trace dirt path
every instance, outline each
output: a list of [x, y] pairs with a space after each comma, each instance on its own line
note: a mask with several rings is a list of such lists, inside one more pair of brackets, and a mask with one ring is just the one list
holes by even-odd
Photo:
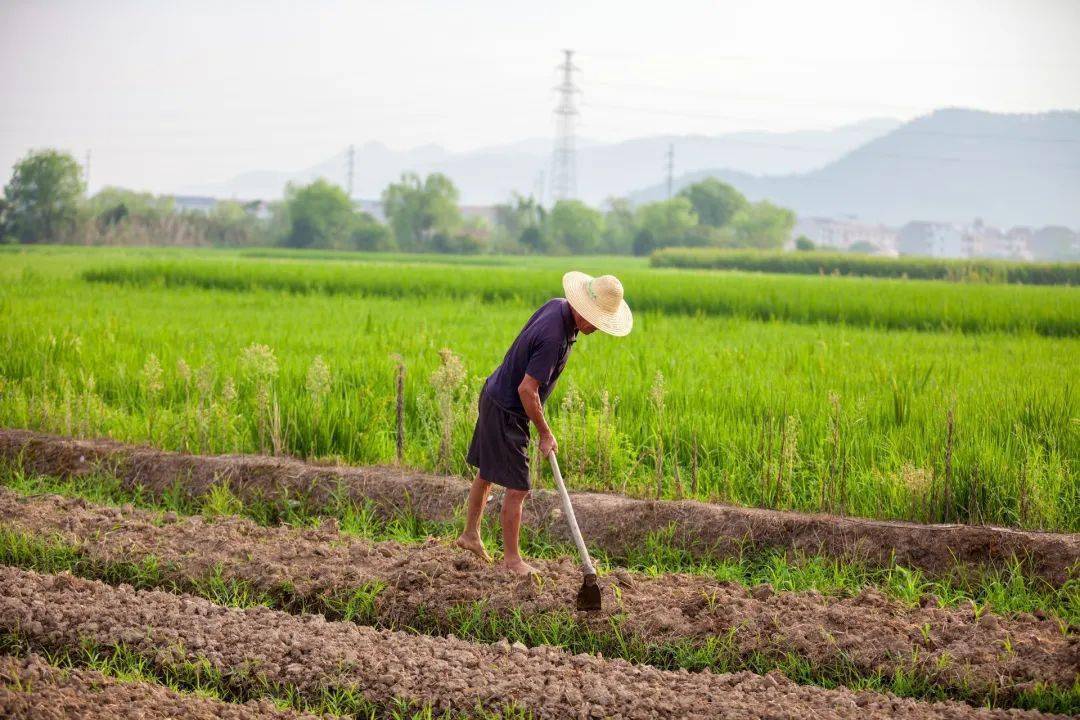
[[106, 646], [119, 644], [162, 665], [204, 659], [230, 683], [268, 682], [310, 693], [327, 686], [359, 689], [370, 701], [382, 705], [403, 698], [443, 710], [469, 712], [478, 706], [497, 710], [512, 701], [541, 717], [706, 718], [898, 718], [941, 719], [1044, 717], [1040, 713], [978, 709], [958, 703], [923, 703], [880, 694], [799, 686], [778, 675], [669, 672], [586, 655], [570, 655], [556, 649], [471, 644], [454, 638], [433, 638], [326, 621], [319, 615], [297, 616], [260, 607], [248, 610], [226, 609], [201, 599], [155, 591], [136, 591], [63, 575], [51, 576], [0, 566], [0, 631], [16, 632], [34, 647], [71, 647], [87, 641]]
[[119, 682], [96, 671], [81, 669], [58, 669], [35, 655], [24, 658], [0, 655], [0, 717], [19, 720], [166, 720], [181, 718], [194, 720], [319, 720], [319, 716], [280, 710], [268, 701], [237, 704], [175, 692], [163, 686], [144, 682]]
[[[394, 542], [372, 543], [338, 533], [333, 521], [317, 530], [259, 526], [245, 519], [223, 518], [212, 522], [131, 508], [114, 508], [56, 496], [24, 497], [0, 487], [0, 526], [21, 530], [43, 538], [60, 537], [95, 563], [137, 562], [152, 555], [168, 580], [192, 588], [219, 568], [223, 578], [242, 580], [276, 597], [287, 607], [307, 606], [328, 612], [327, 598], [347, 596], [353, 589], [375, 582], [383, 585], [372, 620], [388, 627], [419, 627], [436, 632], [453, 632], [453, 609], [483, 600], [490, 613], [508, 619], [516, 610], [528, 616], [571, 610], [581, 571], [570, 562], [537, 562], [543, 572], [540, 584], [519, 580], [437, 541], [407, 547]], [[828, 597], [815, 592], [775, 593], [765, 586], [751, 589], [698, 576], [672, 575], [654, 578], [619, 571], [604, 579], [606, 604], [604, 613], [575, 613], [576, 619], [598, 634], [611, 634], [611, 621], [617, 614], [628, 637], [654, 643], [730, 638], [732, 653], [744, 659], [760, 654], [777, 659], [792, 651], [818, 668], [852, 665], [863, 673], [915, 674], [955, 693], [998, 694], [1005, 699], [1037, 681], [1067, 688], [1076, 678], [1080, 660], [1080, 636], [1063, 634], [1057, 619], [1028, 616], [1009, 618], [988, 614], [976, 620], [970, 608], [906, 607], [872, 590], [853, 598]]]
[[[735, 507], [689, 501], [648, 501], [595, 493], [576, 493], [574, 503], [581, 528], [591, 545], [618, 557], [641, 544], [652, 531], [674, 527], [672, 542], [700, 556], [728, 557], [747, 548], [786, 548], [860, 559], [877, 564], [898, 563], [933, 573], [952, 571], [958, 563], [976, 565], [1003, 563], [1015, 557], [1023, 560], [1029, 572], [1058, 585], [1080, 574], [1080, 534], [1038, 533], [986, 526], [925, 525]], [[104, 440], [82, 441], [23, 430], [0, 429], [0, 458], [19, 463], [28, 470], [53, 475], [81, 474], [103, 466], [131, 486], [141, 485], [152, 492], [163, 492], [181, 481], [188, 492], [197, 496], [217, 482], [227, 482], [237, 495], [247, 498], [306, 500], [318, 507], [343, 490], [356, 501], [370, 500], [383, 512], [392, 513], [408, 508], [423, 519], [442, 521], [453, 519], [463, 504], [468, 484], [462, 479], [380, 467], [321, 466], [290, 459], [253, 455], [231, 456], [195, 456], [162, 451]], [[527, 504], [525, 524], [561, 540], [569, 540], [555, 493], [540, 489]]]

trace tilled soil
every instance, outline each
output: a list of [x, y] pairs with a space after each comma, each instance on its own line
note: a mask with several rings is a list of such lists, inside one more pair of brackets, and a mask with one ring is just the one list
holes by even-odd
[[[651, 532], [673, 527], [672, 542], [702, 557], [728, 557], [750, 548], [782, 548], [854, 558], [879, 565], [894, 562], [936, 573], [953, 571], [958, 564], [993, 565], [1020, 558], [1030, 573], [1058, 585], [1080, 574], [1080, 534], [1042, 533], [987, 526], [917, 524], [736, 507], [690, 501], [652, 501], [595, 493], [576, 493], [573, 501], [579, 524], [591, 545], [619, 557], [643, 542]], [[253, 455], [199, 456], [173, 453], [106, 440], [75, 440], [24, 430], [0, 429], [0, 456], [35, 472], [57, 475], [77, 475], [103, 468], [114, 473], [126, 484], [159, 493], [174, 487], [179, 480], [191, 495], [200, 495], [217, 482], [226, 482], [239, 497], [299, 500], [322, 506], [340, 491], [356, 501], [371, 501], [381, 511], [391, 515], [407, 508], [423, 519], [442, 521], [453, 519], [465, 500], [468, 484], [460, 478], [424, 474], [398, 468], [322, 466], [291, 459]], [[527, 503], [524, 523], [557, 539], [570, 540], [555, 492], [538, 490]]]
[[0, 566], [0, 630], [17, 633], [34, 647], [70, 647], [85, 641], [107, 646], [119, 644], [162, 665], [205, 660], [230, 683], [250, 682], [252, 677], [305, 693], [328, 687], [358, 688], [371, 702], [384, 705], [398, 698], [433, 706], [437, 710], [470, 712], [478, 706], [497, 710], [513, 702], [544, 718], [591, 717], [653, 718], [911, 718], [988, 718], [1047, 717], [1032, 711], [978, 709], [961, 703], [926, 703], [875, 693], [801, 686], [777, 675], [670, 672], [587, 655], [572, 655], [547, 646], [530, 649], [503, 644], [477, 645], [454, 638], [437, 638], [325, 621], [320, 615], [295, 616], [261, 607], [245, 610], [222, 608], [199, 598], [111, 586], [66, 575], [53, 576]]
[[[24, 497], [0, 487], [0, 524], [44, 538], [58, 536], [96, 563], [134, 562], [153, 556], [168, 579], [189, 588], [216, 571], [280, 598], [283, 606], [327, 608], [326, 597], [347, 595], [354, 589], [375, 581], [386, 586], [376, 600], [376, 621], [388, 627], [421, 627], [442, 632], [453, 631], [453, 608], [483, 601], [486, 611], [508, 619], [516, 610], [527, 616], [573, 610], [573, 598], [582, 576], [574, 563], [535, 561], [542, 573], [539, 582], [522, 581], [468, 554], [433, 540], [421, 545], [369, 542], [339, 533], [333, 521], [316, 530], [259, 526], [245, 519], [224, 518], [214, 521], [135, 509], [101, 506], [58, 496]], [[1063, 633], [1057, 619], [1024, 615], [1007, 618], [988, 613], [977, 619], [970, 608], [907, 607], [871, 589], [851, 598], [824, 596], [817, 592], [775, 593], [766, 585], [751, 589], [687, 574], [650, 577], [618, 571], [604, 579], [605, 609], [600, 613], [575, 613], [576, 619], [598, 633], [610, 633], [612, 617], [619, 616], [623, 633], [648, 642], [701, 642], [714, 636], [729, 638], [738, 657], [800, 655], [817, 668], [853, 666], [863, 673], [915, 673], [954, 693], [1012, 695], [1038, 681], [1066, 688], [1073, 683], [1080, 667], [1080, 635]]]
[[237, 704], [176, 692], [162, 686], [145, 682], [119, 682], [96, 671], [83, 669], [60, 669], [31, 654], [29, 657], [0, 656], [0, 717], [21, 720], [173, 720], [179, 718], [197, 720], [318, 720], [319, 716], [278, 709], [268, 700]]

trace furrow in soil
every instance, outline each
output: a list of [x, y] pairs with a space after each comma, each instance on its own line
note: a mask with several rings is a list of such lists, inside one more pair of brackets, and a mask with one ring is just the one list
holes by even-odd
[[86, 642], [106, 647], [122, 644], [130, 652], [153, 659], [157, 666], [205, 661], [229, 683], [271, 683], [303, 694], [323, 691], [328, 687], [354, 688], [378, 706], [405, 699], [443, 711], [470, 712], [478, 708], [499, 709], [512, 702], [539, 717], [704, 718], [898, 718], [941, 719], [1047, 717], [1033, 711], [991, 710], [953, 702], [927, 703], [882, 694], [798, 685], [778, 675], [671, 672], [588, 655], [572, 655], [551, 647], [526, 648], [507, 645], [476, 645], [452, 637], [438, 638], [326, 621], [321, 615], [296, 616], [262, 607], [243, 610], [220, 607], [202, 599], [159, 591], [141, 591], [63, 575], [45, 575], [10, 567], [0, 567], [0, 631], [15, 633], [31, 647], [77, 647]]
[[614, 620], [626, 637], [656, 644], [687, 642], [697, 644], [723, 637], [735, 658], [781, 658], [792, 652], [819, 668], [853, 667], [863, 674], [914, 674], [959, 697], [993, 696], [1004, 700], [1038, 682], [1066, 688], [1076, 681], [1080, 658], [1080, 637], [1053, 617], [976, 615], [970, 607], [906, 606], [872, 589], [853, 597], [826, 596], [813, 591], [776, 593], [764, 585], [752, 588], [690, 575], [645, 576], [619, 570], [601, 579], [606, 602], [601, 613], [574, 613], [573, 598], [582, 577], [571, 560], [534, 562], [542, 572], [537, 580], [520, 580], [462, 551], [434, 540], [421, 544], [374, 543], [340, 533], [332, 519], [317, 529], [262, 527], [246, 519], [227, 517], [209, 521], [201, 517], [95, 505], [82, 499], [51, 496], [26, 497], [0, 487], [0, 525], [43, 539], [59, 538], [97, 567], [155, 559], [160, 581], [194, 589], [215, 573], [224, 580], [239, 580], [275, 599], [278, 607], [315, 609], [332, 615], [335, 598], [344, 598], [357, 588], [381, 586], [368, 621], [385, 627], [418, 628], [437, 633], [455, 632], [454, 610], [480, 603], [483, 611], [507, 621], [516, 611], [526, 617], [566, 613], [598, 635], [611, 634]]

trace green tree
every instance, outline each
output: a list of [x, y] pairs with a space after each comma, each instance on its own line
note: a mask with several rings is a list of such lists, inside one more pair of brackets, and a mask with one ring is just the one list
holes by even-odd
[[815, 243], [802, 234], [795, 240], [795, 248], [799, 251], [811, 251], [815, 249]]
[[388, 251], [396, 248], [393, 236], [388, 228], [368, 213], [359, 212], [354, 215], [354, 223], [350, 239], [350, 249], [360, 251]]
[[560, 250], [564, 248], [572, 254], [587, 254], [597, 251], [603, 229], [603, 216], [596, 210], [577, 200], [558, 200], [548, 216], [548, 229], [553, 245]]
[[14, 236], [8, 235], [5, 231], [5, 216], [8, 209], [9, 205], [4, 197], [0, 195], [0, 244], [8, 244], [16, 242]]
[[848, 252], [859, 254], [877, 254], [881, 251], [877, 246], [867, 241], [858, 241], [848, 246]]
[[283, 244], [289, 247], [308, 248], [349, 249], [356, 218], [351, 201], [343, 189], [323, 179], [319, 179], [306, 186], [287, 185], [285, 196], [285, 211], [287, 215], [287, 233], [283, 239]]
[[641, 227], [635, 234], [633, 242], [633, 254], [637, 256], [643, 256], [651, 254], [658, 247], [654, 236], [650, 230]]
[[523, 196], [517, 193], [512, 193], [510, 201], [494, 205], [494, 220], [497, 229], [505, 232], [508, 237], [519, 237], [526, 227], [542, 225], [546, 214], [544, 208], [531, 196]]
[[250, 210], [240, 203], [233, 201], [219, 201], [210, 211], [207, 217], [207, 237], [213, 245], [230, 246], [249, 246], [258, 244], [263, 235], [262, 225], [254, 214], [254, 208]]
[[62, 242], [70, 238], [78, 221], [80, 204], [85, 191], [80, 166], [70, 154], [55, 150], [33, 151], [16, 164], [11, 179], [4, 189], [5, 207], [0, 224], [0, 236], [7, 236], [20, 243], [39, 243]]
[[449, 237], [457, 233], [461, 225], [461, 216], [458, 204], [458, 191], [448, 177], [439, 173], [430, 174], [422, 181], [416, 173], [404, 173], [398, 183], [393, 183], [384, 190], [382, 198], [385, 213], [388, 218], [398, 245], [404, 250], [416, 252], [435, 249], [435, 237], [440, 234]]
[[150, 193], [142, 193], [127, 189], [108, 185], [88, 199], [86, 207], [90, 214], [103, 226], [115, 225], [129, 217], [135, 217], [147, 220], [158, 220], [174, 211], [173, 198], [156, 196]]
[[640, 207], [637, 212], [637, 225], [640, 233], [645, 230], [653, 241], [655, 247], [662, 247], [684, 245], [698, 224], [698, 219], [691, 203], [686, 197], [677, 196], [669, 200], [651, 203]]
[[718, 228], [728, 225], [737, 212], [748, 205], [746, 198], [732, 186], [712, 177], [690, 185], [679, 192], [679, 196], [687, 198], [691, 203], [700, 223], [704, 225]]
[[482, 217], [471, 217], [464, 220], [460, 229], [452, 234], [439, 233], [435, 235], [433, 248], [436, 252], [458, 254], [476, 254], [486, 251], [489, 247], [491, 236], [491, 230], [487, 222]]
[[732, 221], [735, 231], [735, 241], [738, 246], [768, 249], [779, 249], [787, 242], [795, 222], [795, 214], [790, 210], [765, 201], [749, 205], [738, 211]]
[[494, 239], [497, 251], [516, 252], [524, 249], [537, 252], [539, 247], [543, 245], [543, 240], [534, 237], [540, 233], [546, 219], [546, 210], [531, 196], [527, 197], [514, 193], [509, 202], [497, 204], [494, 208]]
[[634, 241], [637, 229], [634, 211], [629, 201], [624, 198], [612, 198], [607, 201], [608, 208], [604, 218], [604, 228], [602, 246], [603, 251], [615, 254], [628, 254], [634, 251]]
[[540, 228], [536, 226], [529, 226], [522, 231], [519, 240], [520, 245], [527, 250], [534, 253], [543, 253], [548, 251], [550, 247], [544, 234]]

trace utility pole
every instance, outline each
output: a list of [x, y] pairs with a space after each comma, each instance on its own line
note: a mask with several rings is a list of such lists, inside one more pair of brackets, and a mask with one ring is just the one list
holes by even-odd
[[576, 194], [575, 120], [579, 113], [575, 103], [576, 96], [580, 91], [574, 82], [574, 72], [580, 70], [572, 62], [573, 50], [563, 50], [564, 60], [559, 69], [562, 73], [562, 82], [555, 88], [559, 93], [559, 102], [555, 110], [557, 128], [553, 158], [552, 181], [552, 200], [573, 199]]
[[354, 185], [354, 171], [355, 149], [354, 145], [350, 144], [347, 150], [347, 193], [349, 198], [351, 199], [353, 195]]
[[667, 164], [666, 168], [667, 172], [667, 198], [668, 200], [672, 199], [674, 166], [674, 144], [670, 142], [667, 154]]
[[84, 171], [84, 177], [85, 183], [87, 190], [88, 195], [89, 193], [90, 176], [91, 164], [91, 150], [87, 149], [85, 156]]

